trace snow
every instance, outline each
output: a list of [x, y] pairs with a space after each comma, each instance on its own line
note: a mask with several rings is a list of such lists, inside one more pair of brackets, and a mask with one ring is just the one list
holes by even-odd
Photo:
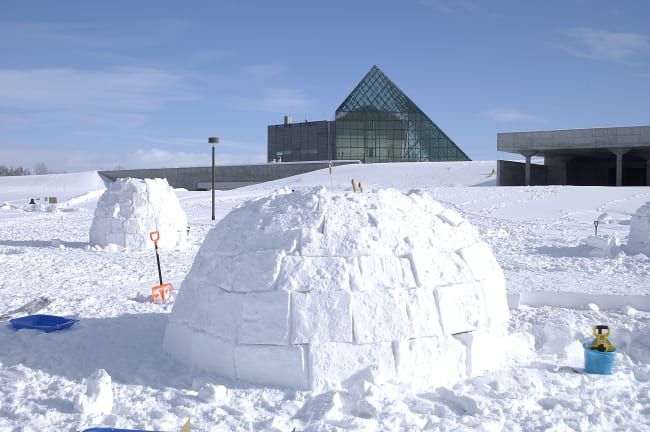
[[[224, 217], [206, 236], [169, 317], [170, 329], [163, 343], [167, 352], [182, 360], [187, 354], [185, 343], [174, 339], [191, 339], [191, 365], [218, 374], [225, 364], [234, 364], [234, 376], [237, 380], [321, 392], [340, 388], [342, 381], [368, 367], [382, 363], [388, 370], [403, 369], [398, 359], [408, 359], [408, 369], [425, 370], [429, 362], [449, 356], [442, 346], [458, 351], [458, 347], [447, 340], [457, 334], [477, 332], [472, 340], [488, 335], [497, 340], [505, 338], [508, 312], [504, 276], [488, 245], [480, 241], [476, 230], [456, 212], [445, 208], [422, 191], [405, 194], [390, 188], [365, 193], [331, 192], [319, 187], [280, 191], [244, 203]], [[441, 374], [465, 379], [465, 362], [484, 355], [482, 348], [490, 344], [477, 342], [450, 371], [442, 370]], [[435, 383], [416, 373], [386, 374], [387, 379], [420, 386]], [[437, 349], [421, 354], [417, 349], [400, 356], [400, 348], [392, 349], [390, 343], [398, 347], [435, 345]], [[221, 352], [214, 352], [210, 337], [217, 343], [229, 341]], [[266, 361], [251, 363], [250, 354]], [[289, 230], [296, 238], [285, 242]], [[296, 380], [296, 370], [302, 370], [302, 376]], [[222, 313], [223, 303], [231, 313]], [[233, 252], [227, 245], [238, 245]], [[233, 376], [229, 367], [224, 375]]]
[[147, 179], [121, 178], [107, 188], [98, 200], [89, 235], [91, 245], [103, 247], [116, 246], [133, 249], [154, 248], [154, 239], [159, 248], [180, 248], [186, 246], [187, 216], [181, 207], [174, 191], [169, 185], [166, 179]]
[[[117, 427], [178, 431], [189, 417], [198, 431], [261, 430], [281, 431], [382, 430], [647, 430], [650, 426], [650, 304], [647, 288], [650, 284], [650, 257], [626, 248], [647, 234], [631, 230], [633, 215], [650, 200], [648, 187], [496, 187], [490, 174], [495, 162], [384, 164], [335, 167], [331, 178], [327, 169], [259, 185], [216, 193], [218, 222], [249, 199], [261, 201], [280, 190], [322, 187], [333, 193], [351, 194], [350, 179], [363, 182], [365, 196], [393, 187], [405, 195], [426, 193], [447, 210], [447, 225], [460, 216], [490, 248], [503, 272], [508, 300], [508, 336], [499, 340], [470, 336], [445, 339], [420, 334], [431, 326], [420, 321], [410, 327], [416, 341], [382, 342], [368, 352], [342, 350], [333, 345], [318, 352], [329, 354], [301, 364], [303, 354], [293, 348], [307, 339], [348, 332], [333, 322], [316, 328], [304, 324], [298, 339], [270, 353], [264, 345], [232, 345], [240, 326], [235, 317], [244, 306], [237, 297], [266, 293], [227, 291], [213, 301], [214, 314], [195, 318], [206, 326], [224, 322], [223, 313], [233, 317], [218, 339], [206, 333], [205, 346], [198, 346], [195, 359], [205, 359], [206, 349], [219, 359], [225, 347], [234, 346], [232, 359], [238, 359], [250, 381], [257, 381], [261, 363], [269, 362], [292, 369], [299, 388], [302, 370], [337, 369], [340, 375], [351, 374], [332, 390], [318, 392], [235, 382], [235, 361], [221, 363], [222, 373], [207, 373], [192, 361], [192, 338], [174, 338], [187, 356], [177, 360], [162, 349], [172, 310], [177, 308], [201, 246], [214, 235], [210, 192], [175, 191], [191, 227], [187, 248], [165, 249], [160, 254], [163, 278], [173, 282], [179, 296], [165, 303], [148, 303], [147, 298], [158, 279], [155, 256], [151, 249], [97, 248], [89, 244], [89, 232], [103, 182], [96, 172], [0, 179], [0, 312], [11, 310], [42, 294], [55, 300], [44, 312], [81, 319], [67, 331], [48, 333], [0, 326], [0, 431], [75, 430], [98, 424]], [[258, 250], [254, 267], [232, 267], [260, 282], [276, 277], [291, 287], [289, 309], [296, 301], [319, 313], [305, 322], [328, 316], [319, 310], [333, 304], [346, 305], [346, 292], [373, 292], [367, 286], [394, 284], [401, 261], [375, 259], [352, 265], [346, 259], [327, 256], [322, 265], [332, 270], [316, 283], [315, 265], [284, 255], [276, 271], [290, 273], [292, 277], [258, 273], [256, 268], [278, 259], [273, 250], [313, 250], [312, 260], [331, 245], [341, 253], [347, 249], [316, 234], [278, 225], [263, 240], [246, 233], [222, 247], [232, 256]], [[593, 339], [592, 326], [605, 323], [613, 329], [609, 340], [618, 347], [612, 375], [581, 374], [562, 367], [584, 368], [581, 343]], [[452, 367], [474, 350], [504, 351], [505, 363], [495, 369], [489, 357], [472, 357], [463, 371]], [[56, 212], [24, 211], [31, 198], [58, 196]], [[419, 314], [434, 311], [429, 294], [417, 292], [405, 303]], [[375, 355], [376, 365], [353, 374], [355, 360]], [[400, 376], [422, 373], [422, 387], [400, 383]], [[222, 290], [235, 279], [203, 281]], [[258, 214], [261, 223], [272, 220], [273, 209]], [[594, 220], [599, 220], [598, 241], [594, 240]], [[349, 346], [347, 341], [338, 341], [316, 343]], [[385, 361], [399, 354], [399, 366]], [[384, 278], [377, 269], [387, 269], [392, 278]], [[347, 280], [337, 293], [330, 287]], [[593, 249], [607, 250], [607, 254], [591, 255]], [[409, 292], [409, 282], [395, 291]], [[471, 242], [470, 233], [457, 240]], [[426, 367], [408, 367], [411, 361]], [[377, 221], [390, 226], [391, 219]]]
[[628, 242], [626, 246], [628, 253], [633, 254], [642, 253], [650, 256], [650, 203], [649, 201], [636, 210], [630, 221], [630, 234]]

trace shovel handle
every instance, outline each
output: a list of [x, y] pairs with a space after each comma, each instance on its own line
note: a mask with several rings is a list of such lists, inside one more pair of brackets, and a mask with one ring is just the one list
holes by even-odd
[[150, 239], [156, 244], [160, 237], [159, 231], [154, 231], [150, 232]]

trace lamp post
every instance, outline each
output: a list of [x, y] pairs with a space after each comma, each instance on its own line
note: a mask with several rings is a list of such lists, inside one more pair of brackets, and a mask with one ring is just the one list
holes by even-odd
[[212, 185], [211, 189], [212, 193], [212, 220], [215, 221], [215, 145], [218, 144], [219, 140], [217, 137], [208, 137], [208, 143], [211, 144], [212, 150]]

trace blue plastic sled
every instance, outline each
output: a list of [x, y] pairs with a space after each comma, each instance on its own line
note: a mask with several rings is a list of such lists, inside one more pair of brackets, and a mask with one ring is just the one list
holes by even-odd
[[70, 327], [79, 320], [52, 315], [37, 314], [33, 315], [29, 315], [24, 317], [16, 318], [10, 320], [11, 325], [16, 329], [37, 329], [46, 332], [50, 332], [62, 330]]

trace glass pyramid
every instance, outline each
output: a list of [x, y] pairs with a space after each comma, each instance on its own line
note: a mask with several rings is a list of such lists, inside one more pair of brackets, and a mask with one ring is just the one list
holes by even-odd
[[434, 161], [466, 161], [470, 158], [381, 71], [377, 66], [373, 66], [362, 80], [338, 108], [335, 115], [336, 129], [336, 159], [358, 159], [365, 163], [385, 162]]

